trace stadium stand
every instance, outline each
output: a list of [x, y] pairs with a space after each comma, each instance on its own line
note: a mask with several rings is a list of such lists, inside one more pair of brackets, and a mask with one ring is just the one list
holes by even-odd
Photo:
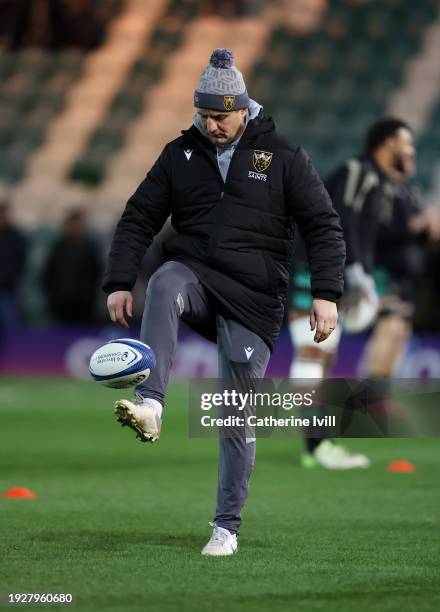
[[80, 190], [72, 188], [65, 179], [74, 161], [85, 147], [90, 136], [105, 114], [114, 96], [143, 47], [145, 38], [152, 30], [158, 16], [161, 12], [166, 0], [152, 0], [147, 5], [139, 0], [128, 0], [122, 4], [122, 10], [109, 22], [106, 39], [102, 45], [85, 56], [81, 76], [68, 90], [64, 106], [51, 122], [46, 131], [44, 143], [28, 160], [25, 177], [14, 191], [13, 197], [17, 209], [20, 222], [29, 225], [38, 220], [58, 220], [63, 216], [65, 208], [69, 208], [73, 202], [78, 203], [83, 201], [85, 196]]
[[299, 37], [284, 27], [274, 30], [264, 57], [254, 68], [253, 77], [249, 86], [260, 101], [265, 104], [277, 120], [277, 124], [287, 137], [305, 146], [324, 175], [337, 163], [358, 149], [367, 125], [385, 112], [389, 96], [401, 83], [406, 62], [419, 51], [425, 28], [437, 17], [438, 5], [434, 0], [425, 0], [411, 5], [392, 0], [379, 3], [354, 3], [347, 0], [336, 0], [330, 4], [318, 30]]
[[426, 192], [440, 193], [440, 183], [435, 184], [435, 178], [438, 174], [439, 155], [438, 155], [440, 132], [440, 102], [439, 98], [440, 86], [440, 10], [436, 19], [426, 28], [420, 52], [409, 61], [405, 68], [405, 78], [401, 88], [397, 89], [390, 98], [388, 102], [388, 113], [405, 118], [419, 136], [418, 145], [419, 168], [418, 180]]
[[26, 48], [36, 48], [56, 50], [71, 47], [85, 49], [91, 49], [101, 44], [108, 24], [117, 14], [125, 0], [0, 0], [0, 48], [11, 50]]
[[[419, 81], [413, 78], [412, 63], [437, 66], [436, 26], [440, 17], [436, 0], [425, 0], [412, 4], [391, 0], [378, 3], [344, 0], [296, 2], [293, 11], [289, 0], [280, 0], [277, 17], [274, 5], [246, 0], [230, 2], [226, 11], [216, 11], [216, 4], [203, 0], [94, 0], [94, 4], [107, 6], [106, 34], [100, 47], [86, 53], [82, 48], [50, 51], [32, 48], [0, 53], [0, 183], [12, 186], [9, 190], [20, 224], [58, 221], [68, 207], [82, 203], [90, 207], [93, 221], [108, 228], [128, 195], [157, 156], [164, 143], [176, 135], [192, 115], [192, 89], [188, 84], [195, 81], [207, 55], [214, 46], [232, 46], [246, 76], [251, 95], [264, 105], [286, 137], [305, 146], [323, 175], [342, 159], [358, 150], [366, 125], [392, 107], [398, 93], [417, 90]], [[422, 111], [419, 169], [423, 187], [428, 189], [438, 156], [438, 89], [432, 84], [429, 105], [412, 106], [416, 122]]]
[[418, 144], [419, 148], [418, 159], [418, 179], [423, 187], [435, 197], [440, 195], [440, 155], [439, 151], [440, 135], [440, 99], [434, 108], [429, 121], [426, 127], [421, 134]]
[[36, 48], [15, 52], [8, 52], [0, 55], [0, 180], [10, 183], [14, 183], [20, 180], [24, 173], [27, 161], [42, 143], [48, 126], [65, 103], [66, 94], [81, 75], [84, 59], [84, 53], [74, 49], [50, 53]]
[[110, 108], [91, 137], [86, 149], [74, 165], [71, 174], [71, 178], [92, 185], [100, 183], [102, 179], [107, 161], [123, 144], [125, 128], [138, 117], [142, 111], [144, 100], [149, 93], [150, 89], [162, 76], [164, 63], [169, 54], [176, 50], [183, 41], [185, 25], [200, 11], [200, 0], [187, 0], [183, 2], [172, 0], [161, 15], [135, 62], [131, 70], [114, 97]]
[[39, 174], [45, 164], [50, 164], [52, 178], [55, 173], [58, 177], [63, 178], [79, 151], [83, 150], [85, 144], [96, 126], [103, 118], [114, 95], [126, 78], [127, 72], [141, 51], [145, 38], [152, 30], [158, 14], [162, 8], [165, 0], [152, 0], [148, 5], [148, 11], [145, 9], [140, 13], [137, 7], [140, 3], [127, 3], [123, 12], [111, 24], [106, 41], [101, 47], [87, 56], [82, 77], [69, 92], [69, 98], [63, 113], [59, 116], [48, 134], [46, 145], [31, 162], [29, 168], [29, 176]]
[[[30, 2], [12, 2], [1, 0], [0, 5], [2, 20], [0, 31], [0, 46], [4, 51], [0, 56], [0, 181], [14, 184], [23, 177], [28, 162], [36, 151], [42, 146], [50, 123], [60, 113], [68, 98], [69, 89], [81, 78], [86, 56], [85, 49], [97, 45], [106, 27], [117, 15], [121, 7], [121, 0], [99, 0], [87, 9], [87, 2], [80, 3], [66, 2], [58, 6], [40, 1], [37, 8]], [[83, 39], [78, 33], [78, 24], [84, 17], [83, 11], [94, 9], [89, 20], [90, 28], [82, 28]]]

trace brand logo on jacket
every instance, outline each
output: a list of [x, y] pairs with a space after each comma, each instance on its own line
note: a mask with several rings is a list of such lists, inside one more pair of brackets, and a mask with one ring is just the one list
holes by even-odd
[[253, 165], [256, 171], [260, 173], [265, 171], [269, 166], [272, 160], [273, 154], [272, 152], [268, 152], [259, 150], [254, 150], [253, 155]]
[[249, 346], [250, 347], [244, 347], [244, 349], [248, 362], [251, 357], [255, 349]]
[[256, 171], [252, 170], [249, 170], [248, 177], [253, 179], [265, 182], [267, 181], [267, 174], [264, 174], [264, 172], [269, 166], [272, 160], [273, 153], [259, 150], [254, 150], [252, 160], [253, 166]]
[[187, 160], [189, 161], [193, 152], [193, 150], [191, 149], [185, 149], [184, 152], [185, 155]]
[[248, 173], [248, 178], [251, 178], [256, 180], [263, 181], [263, 182], [267, 181], [267, 175], [262, 173], [260, 173], [250, 170]]
[[223, 99], [223, 102], [225, 110], [230, 111], [234, 108], [236, 97], [231, 95], [225, 95]]

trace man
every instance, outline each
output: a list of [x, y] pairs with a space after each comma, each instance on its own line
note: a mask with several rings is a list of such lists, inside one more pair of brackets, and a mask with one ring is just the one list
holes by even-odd
[[[207, 337], [217, 342], [219, 355], [219, 375], [225, 388], [239, 382], [249, 389], [264, 373], [282, 322], [292, 253], [293, 226], [295, 221], [303, 235], [310, 259], [313, 301], [309, 320], [317, 343], [325, 340], [336, 325], [337, 316], [336, 301], [342, 293], [345, 249], [338, 218], [325, 189], [305, 152], [299, 147], [291, 147], [277, 135], [271, 118], [263, 115], [261, 106], [249, 98], [242, 75], [234, 65], [231, 50], [216, 49], [202, 75], [194, 96], [196, 111], [193, 126], [166, 146], [144, 181], [128, 202], [114, 235], [104, 282], [110, 315], [113, 321], [125, 326], [132, 311], [131, 289], [134, 285], [140, 260], [169, 215], [177, 234], [163, 243], [167, 261], [151, 278], [147, 290], [140, 338], [156, 352], [157, 365], [147, 381], [136, 389], [138, 400], [119, 400], [115, 410], [119, 421], [135, 430], [141, 439], [153, 441], [159, 438], [162, 408], [176, 344], [179, 318]], [[212, 537], [201, 553], [207, 555], [230, 555], [237, 551], [237, 537], [255, 455], [255, 438], [220, 436], [219, 476], [216, 512]]]
[[42, 273], [42, 283], [50, 311], [56, 321], [65, 324], [93, 323], [96, 296], [102, 274], [102, 260], [98, 246], [92, 237], [88, 235], [85, 214], [81, 209], [74, 209], [68, 212], [64, 220], [61, 233], [50, 249]]
[[[415, 151], [411, 129], [405, 122], [394, 118], [385, 118], [372, 125], [366, 136], [364, 156], [350, 159], [334, 172], [326, 184], [334, 206], [340, 215], [347, 247], [347, 258], [345, 272], [346, 292], [340, 309], [348, 311], [362, 300], [370, 304], [372, 316], [377, 311], [378, 299], [372, 274], [380, 222], [384, 212], [392, 206], [397, 190], [410, 173], [414, 163]], [[329, 339], [318, 346], [314, 345], [306, 324], [307, 288], [310, 281], [307, 263], [303, 259], [297, 266], [294, 274], [289, 329], [296, 352], [290, 371], [291, 378], [310, 379], [320, 379], [328, 375], [336, 354], [344, 322]], [[322, 466], [329, 469], [347, 469], [368, 467], [369, 461], [365, 455], [352, 453], [327, 439], [326, 432], [322, 431], [321, 437], [306, 437], [307, 452], [302, 456], [303, 467]], [[385, 333], [385, 341], [391, 346], [393, 336]]]
[[[394, 198], [380, 211], [376, 250], [374, 275], [381, 300], [378, 318], [366, 347], [366, 365], [368, 377], [380, 380], [385, 398], [388, 394], [390, 379], [395, 373], [412, 332], [412, 324], [415, 306], [416, 294], [420, 279], [424, 276], [428, 252], [427, 247], [439, 241], [439, 206], [424, 206], [416, 190], [406, 183], [396, 185]], [[405, 174], [409, 180], [415, 172], [415, 167], [408, 165]]]

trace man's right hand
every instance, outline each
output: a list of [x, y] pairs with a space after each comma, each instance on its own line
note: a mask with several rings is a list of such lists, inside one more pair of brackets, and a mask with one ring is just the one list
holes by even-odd
[[117, 291], [109, 294], [107, 301], [107, 307], [112, 321], [126, 328], [130, 327], [125, 317], [132, 317], [132, 310], [133, 298], [131, 292], [127, 291]]

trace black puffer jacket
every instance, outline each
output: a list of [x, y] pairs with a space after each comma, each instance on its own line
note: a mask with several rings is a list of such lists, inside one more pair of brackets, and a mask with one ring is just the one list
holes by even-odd
[[312, 276], [312, 293], [314, 297], [336, 301], [342, 292], [345, 246], [338, 216], [322, 183], [306, 153], [299, 147], [292, 147], [276, 134], [272, 118], [260, 115], [249, 122], [233, 156], [225, 184], [218, 169], [215, 148], [195, 127], [183, 132], [181, 136], [167, 145], [147, 176], [129, 201], [115, 231], [103, 286], [107, 293], [119, 290], [131, 290], [135, 282], [140, 260], [169, 215], [177, 234], [164, 243], [166, 258], [183, 262], [193, 269], [221, 311], [258, 334], [272, 349], [281, 326], [292, 255], [294, 222], [298, 225], [307, 248]]

